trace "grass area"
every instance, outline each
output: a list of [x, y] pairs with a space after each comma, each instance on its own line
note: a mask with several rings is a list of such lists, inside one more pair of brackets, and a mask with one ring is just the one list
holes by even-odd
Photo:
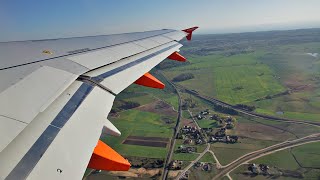
[[273, 71], [268, 66], [257, 61], [258, 57], [260, 57], [260, 53], [251, 53], [253, 54], [238, 55], [227, 57], [223, 57], [215, 55], [211, 55], [202, 57], [196, 57], [189, 59], [192, 64], [188, 66], [178, 67], [164, 73], [171, 78], [183, 72], [189, 72], [194, 74], [195, 78], [190, 80], [185, 81], [178, 83], [192, 89], [194, 89], [208, 96], [214, 96], [224, 101], [235, 104], [249, 102], [268, 95], [278, 93], [284, 90], [280, 83], [273, 77]]
[[[296, 44], [289, 44], [276, 46], [267, 48], [263, 46], [258, 47], [254, 53], [241, 54], [229, 56], [222, 56], [223, 50], [210, 55], [200, 56], [193, 56], [188, 59], [192, 64], [169, 69], [164, 71], [165, 75], [171, 78], [183, 73], [193, 73], [196, 78], [178, 83], [182, 85], [195, 90], [205, 95], [212, 96], [232, 104], [243, 103], [253, 105], [257, 107], [257, 112], [272, 115], [278, 115], [275, 113], [279, 111], [284, 112], [283, 117], [297, 119], [319, 121], [320, 113], [320, 58], [315, 58], [306, 53], [313, 52], [319, 52], [319, 42], [300, 43]], [[284, 95], [259, 101], [254, 100], [265, 97], [268, 95], [274, 95], [287, 90], [294, 90], [288, 95]]]
[[241, 142], [233, 144], [219, 143], [215, 143], [211, 145], [211, 149], [215, 154], [222, 165], [225, 165], [240, 157], [241, 156], [256, 150], [261, 149], [266, 147], [278, 143], [275, 141], [268, 141], [264, 140], [254, 139], [244, 138], [246, 139], [242, 139], [238, 140]]
[[320, 179], [320, 169], [308, 169], [304, 174], [304, 178], [307, 179]]
[[[300, 178], [287, 177], [278, 175], [274, 176], [270, 176], [258, 175], [252, 174], [250, 175], [246, 174], [248, 166], [246, 165], [242, 165], [230, 173], [230, 175], [233, 179], [238, 180], [266, 180], [270, 179], [285, 180], [297, 180]], [[301, 168], [300, 170], [302, 170]]]
[[204, 171], [199, 168], [200, 169], [196, 168], [192, 168], [194, 167], [190, 168], [189, 180], [203, 180], [212, 179], [216, 174], [217, 173], [215, 168], [212, 168], [212, 170], [207, 172], [208, 171]]
[[154, 97], [149, 94], [146, 94], [141, 96], [137, 96], [129, 97], [122, 100], [128, 101], [137, 102], [141, 105], [149, 104], [150, 103], [154, 101], [155, 99]]
[[302, 167], [309, 168], [320, 168], [320, 142], [314, 142], [316, 143], [312, 143], [301, 146], [295, 147], [292, 149], [292, 153], [296, 158], [301, 165]]
[[239, 157], [250, 152], [252, 152], [252, 150], [248, 149], [240, 149], [226, 148], [222, 148], [216, 147], [211, 150], [216, 154], [217, 158], [222, 165], [226, 165]]
[[200, 154], [192, 153], [174, 153], [173, 156], [173, 158], [171, 159], [175, 160], [190, 161], [192, 161], [196, 159], [199, 155]]
[[215, 163], [215, 159], [213, 157], [211, 153], [207, 152], [199, 161], [200, 162], [204, 162]]
[[202, 119], [204, 120], [197, 120], [197, 122], [201, 128], [216, 128], [217, 126], [217, 122], [214, 120]]
[[129, 110], [120, 113], [120, 117], [116, 118], [111, 118], [113, 124], [121, 131], [122, 135], [119, 137], [108, 137], [103, 139], [106, 143], [112, 147], [120, 153], [124, 155], [131, 156], [147, 157], [160, 158], [164, 158], [167, 152], [167, 148], [149, 147], [143, 146], [129, 145], [125, 145], [121, 143], [130, 135], [136, 136], [157, 137], [164, 137], [171, 138], [173, 132], [172, 127], [175, 125], [169, 124], [171, 125], [166, 124], [161, 119], [161, 115], [153, 113], [135, 110]]
[[[320, 127], [313, 126], [302, 124], [287, 123], [283, 122], [269, 120], [263, 119], [254, 118], [248, 117], [238, 117], [238, 121], [244, 123], [261, 123], [265, 125], [279, 129], [279, 130], [286, 131], [282, 133], [282, 136], [280, 136], [276, 139], [280, 140], [284, 140], [286, 138], [292, 139], [296, 139], [297, 137], [301, 138], [302, 137], [316, 133], [317, 133], [320, 131]], [[269, 133], [265, 134], [268, 135], [272, 135]]]
[[294, 170], [298, 169], [299, 167], [299, 166], [293, 157], [288, 149], [280, 151], [279, 151], [269, 155], [265, 156], [262, 157], [252, 161], [252, 163], [261, 164], [266, 164], [270, 166], [275, 166], [283, 169]]
[[[282, 117], [292, 119], [303, 120], [316, 121], [320, 121], [320, 115], [319, 111], [316, 110], [315, 107], [311, 107], [309, 103], [309, 105], [300, 100], [292, 100], [293, 96], [289, 97], [290, 96], [286, 97], [282, 97], [271, 100], [265, 100], [261, 102], [255, 104], [259, 106], [258, 107], [255, 111], [255, 112], [268, 115]], [[283, 114], [277, 114], [277, 112], [283, 112]], [[284, 98], [287, 98], [291, 100], [289, 100], [285, 101]]]
[[320, 95], [319, 97], [320, 90], [319, 77], [320, 63], [319, 59], [306, 54], [310, 52], [319, 52], [319, 42], [314, 43], [304, 43], [280, 46], [275, 48], [270, 52], [265, 54], [259, 58], [259, 60], [270, 67], [275, 73], [282, 84], [288, 89], [293, 89], [290, 95], [282, 96], [268, 100], [264, 100], [259, 102], [254, 102], [253, 104], [259, 107], [260, 112], [264, 111], [265, 113], [274, 114], [278, 111], [283, 111], [286, 118], [313, 120], [319, 121], [320, 113]]

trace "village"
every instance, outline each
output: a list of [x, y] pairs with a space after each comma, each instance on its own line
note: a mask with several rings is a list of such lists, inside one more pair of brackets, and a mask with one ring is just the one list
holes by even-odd
[[192, 118], [195, 118], [199, 121], [215, 121], [216, 124], [216, 128], [202, 128], [198, 129], [195, 127], [187, 126], [183, 126], [180, 130], [177, 137], [179, 139], [183, 139], [183, 145], [179, 146], [178, 151], [180, 153], [192, 153], [196, 152], [196, 148], [192, 146], [187, 145], [199, 145], [207, 143], [213, 143], [217, 142], [226, 143], [238, 143], [238, 136], [234, 135], [228, 135], [227, 132], [228, 129], [234, 129], [236, 122], [236, 118], [229, 116], [225, 116], [218, 114], [214, 114], [210, 115], [209, 109], [205, 109], [197, 114]]
[[[179, 145], [175, 151], [175, 153], [197, 153], [197, 146], [209, 143], [225, 143], [230, 144], [237, 143], [239, 138], [235, 135], [230, 135], [227, 130], [235, 129], [236, 123], [236, 118], [231, 116], [227, 116], [215, 113], [213, 114], [210, 113], [209, 108], [201, 111], [192, 117], [194, 121], [211, 121], [216, 125], [213, 127], [206, 127], [202, 128], [195, 126], [190, 125], [185, 125], [180, 128], [178, 133], [177, 138], [183, 140], [181, 145]], [[199, 170], [203, 171], [210, 172], [213, 167], [213, 164], [208, 162], [196, 162], [193, 166], [193, 168]], [[183, 169], [183, 166], [186, 162], [179, 160], [173, 160], [169, 165], [169, 169], [174, 170], [179, 170]], [[188, 172], [186, 172], [182, 179], [188, 179]]]

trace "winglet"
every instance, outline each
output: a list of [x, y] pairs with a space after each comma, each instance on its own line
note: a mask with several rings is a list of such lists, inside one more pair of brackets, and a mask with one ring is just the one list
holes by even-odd
[[169, 57], [168, 55], [168, 59], [179, 61], [184, 62], [186, 61], [186, 58], [182, 56], [182, 55], [177, 52], [172, 53]]
[[199, 27], [196, 26], [194, 27], [182, 30], [183, 31], [187, 33], [187, 37], [186, 35], [187, 40], [189, 40], [190, 41], [192, 37], [192, 32], [199, 28]]
[[126, 171], [130, 169], [130, 163], [119, 154], [110, 147], [104, 143], [100, 140], [99, 139], [98, 143], [95, 148], [88, 165], [88, 168], [101, 170], [114, 171]]
[[161, 89], [164, 89], [165, 85], [160, 81], [149, 73], [145, 73], [144, 75], [139, 78], [139, 79], [134, 82], [136, 84], [149, 87]]

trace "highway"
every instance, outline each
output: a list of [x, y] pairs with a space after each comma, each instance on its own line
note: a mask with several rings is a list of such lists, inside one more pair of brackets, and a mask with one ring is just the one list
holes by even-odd
[[168, 168], [171, 161], [174, 150], [174, 149], [176, 142], [177, 137], [179, 130], [180, 122], [182, 114], [181, 105], [182, 104], [180, 95], [178, 90], [172, 82], [170, 81], [163, 75], [159, 72], [160, 75], [164, 77], [167, 81], [168, 82], [173, 86], [178, 96], [178, 113], [176, 125], [174, 129], [174, 132], [171, 141], [169, 149], [166, 160], [165, 161], [164, 166], [164, 170], [162, 176], [162, 180], [168, 179], [167, 178], [169, 170]]
[[232, 171], [244, 163], [246, 163], [263, 156], [282, 150], [293, 147], [301, 145], [308, 143], [320, 141], [320, 133], [316, 134], [315, 134], [298, 139], [290, 141], [286, 141], [266, 148], [249, 153], [237, 159], [231, 163], [226, 166], [223, 166], [220, 170], [220, 172], [212, 179], [220, 179], [224, 176]]

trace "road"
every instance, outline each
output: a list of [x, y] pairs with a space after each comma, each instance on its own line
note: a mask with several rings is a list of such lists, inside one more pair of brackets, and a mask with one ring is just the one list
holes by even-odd
[[232, 105], [222, 101], [215, 98], [202, 95], [197, 92], [193, 90], [191, 90], [183, 86], [176, 84], [175, 85], [175, 86], [180, 88], [180, 89], [184, 90], [188, 93], [193, 95], [197, 97], [212, 103], [224, 106], [234, 110], [240, 113], [253, 117], [261, 118], [270, 120], [286, 122], [300, 124], [305, 124], [315, 126], [320, 126], [320, 122], [308, 121], [304, 120], [300, 120], [290, 119], [272, 116], [268, 115], [260, 114], [254, 112], [248, 111], [238, 108], [237, 108]]
[[253, 160], [266, 155], [282, 150], [293, 147], [301, 145], [308, 143], [320, 141], [320, 133], [316, 134], [315, 134], [298, 139], [290, 141], [286, 141], [269, 147], [259, 150], [249, 153], [239, 158], [226, 166], [224, 166], [220, 169], [221, 171], [212, 179], [220, 179], [224, 176], [232, 171], [244, 163], [246, 163]]
[[178, 180], [183, 177], [186, 172], [192, 167], [193, 167], [195, 163], [199, 161], [205, 153], [209, 151], [210, 147], [210, 145], [211, 144], [207, 143], [207, 146], [205, 150], [194, 160], [177, 176], [176, 180]]
[[174, 150], [174, 149], [176, 142], [177, 137], [179, 130], [180, 122], [182, 114], [181, 105], [182, 104], [180, 95], [178, 90], [175, 86], [175, 85], [159, 72], [159, 74], [163, 76], [167, 81], [168, 82], [173, 86], [178, 96], [178, 113], [176, 125], [174, 129], [174, 131], [170, 145], [166, 160], [165, 161], [164, 166], [164, 170], [162, 176], [162, 180], [168, 179], [167, 178], [169, 170], [168, 168], [171, 161]]

